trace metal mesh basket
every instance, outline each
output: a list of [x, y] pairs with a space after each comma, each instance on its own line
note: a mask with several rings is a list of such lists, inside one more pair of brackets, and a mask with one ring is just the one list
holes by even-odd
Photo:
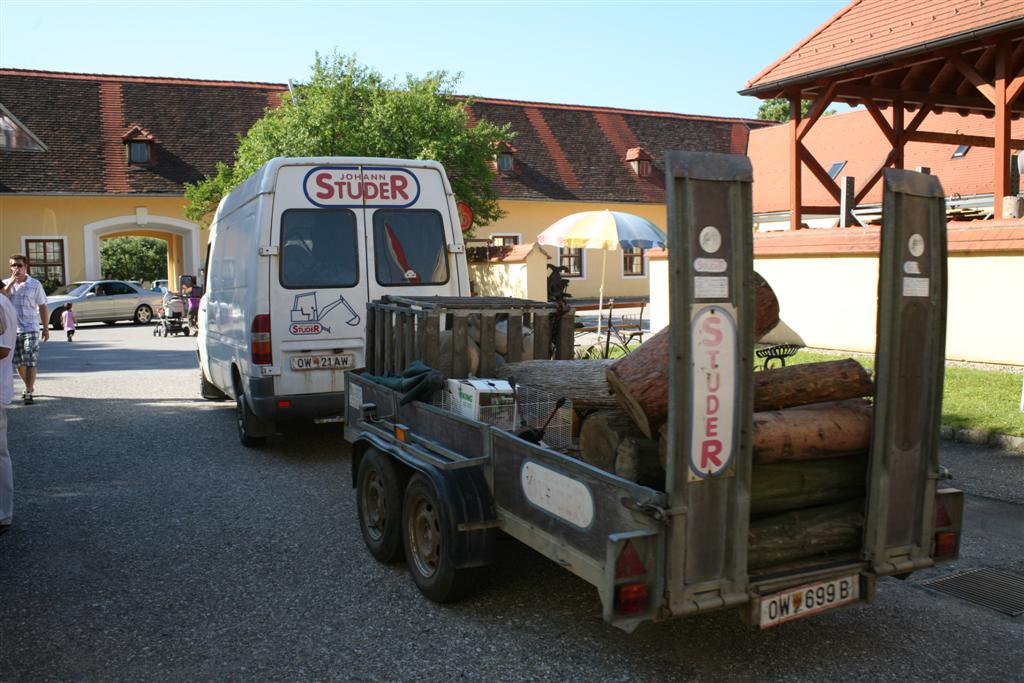
[[[556, 409], [558, 398], [548, 393], [526, 386], [516, 385], [516, 403], [492, 406], [481, 406], [479, 420], [503, 430], [515, 433], [528, 428], [539, 429], [551, 417], [543, 436], [543, 443], [550, 448], [557, 450], [567, 450], [573, 447], [572, 431], [573, 415], [571, 402], [567, 400], [561, 407]], [[458, 412], [450, 393], [442, 391], [435, 396], [434, 405], [453, 412]]]

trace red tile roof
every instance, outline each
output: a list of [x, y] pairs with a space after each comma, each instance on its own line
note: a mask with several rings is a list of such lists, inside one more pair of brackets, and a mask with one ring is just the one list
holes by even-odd
[[[803, 141], [807, 148], [825, 170], [838, 161], [846, 162], [839, 175], [856, 177], [858, 188], [869, 179], [890, 150], [890, 145], [866, 109], [820, 117]], [[947, 196], [958, 194], [964, 196], [993, 193], [993, 148], [972, 147], [964, 158], [951, 159], [958, 145], [911, 142], [905, 146], [905, 168], [928, 167], [933, 175], [938, 176]], [[779, 126], [751, 131], [748, 153], [754, 170], [753, 203], [755, 214], [789, 210], [789, 126]], [[929, 115], [920, 127], [920, 131], [955, 133], [993, 137], [994, 121], [979, 115], [963, 116], [949, 112]], [[803, 205], [808, 206], [831, 206], [837, 204], [804, 164], [802, 174]], [[1015, 140], [1024, 139], [1024, 120], [1012, 121], [1011, 134]], [[881, 201], [881, 186], [879, 182], [862, 203], [877, 203]]]
[[[0, 100], [51, 149], [46, 153], [0, 151], [0, 193], [51, 192], [86, 193], [181, 193], [183, 182], [194, 182], [213, 171], [216, 161], [231, 162], [239, 137], [262, 115], [266, 106], [275, 106], [287, 92], [287, 85], [165, 78], [57, 73], [0, 68]], [[473, 100], [470, 122], [485, 118], [499, 124], [509, 122], [518, 135], [511, 142], [515, 150], [516, 172], [497, 176], [494, 186], [502, 199], [519, 199], [642, 202], [663, 202], [663, 156], [669, 150], [744, 152], [749, 130], [767, 125], [757, 120], [480, 98]], [[151, 167], [128, 166], [121, 137], [133, 124], [144, 128], [156, 136], [155, 162]], [[624, 159], [628, 147], [642, 147], [654, 157], [652, 177], [638, 179]]]
[[754, 88], [813, 74], [879, 57], [908, 53], [941, 39], [952, 39], [957, 36], [974, 37], [978, 32], [999, 27], [1024, 18], [1024, 4], [1019, 0], [854, 0], [788, 52], [749, 81], [746, 87]]

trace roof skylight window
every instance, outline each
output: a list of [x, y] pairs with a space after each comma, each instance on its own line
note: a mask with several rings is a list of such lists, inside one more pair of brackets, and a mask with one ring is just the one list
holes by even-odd
[[971, 147], [970, 145], [959, 145], [952, 155], [951, 159], [956, 159], [965, 157]]
[[832, 164], [828, 171], [829, 178], [835, 179], [845, 166], [848, 161], [842, 160], [844, 161], [839, 161]]

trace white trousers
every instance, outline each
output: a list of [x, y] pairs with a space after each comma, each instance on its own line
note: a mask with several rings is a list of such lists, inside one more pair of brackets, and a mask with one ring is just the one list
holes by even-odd
[[0, 525], [11, 524], [13, 515], [13, 473], [11, 460], [8, 448], [7, 435], [7, 424], [6, 407], [0, 403]]

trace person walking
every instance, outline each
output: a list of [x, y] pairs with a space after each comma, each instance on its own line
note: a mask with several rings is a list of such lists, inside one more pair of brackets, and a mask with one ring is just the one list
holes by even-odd
[[13, 361], [26, 388], [22, 398], [25, 405], [33, 404], [40, 339], [40, 324], [42, 328], [41, 337], [44, 342], [49, 340], [47, 300], [45, 290], [40, 282], [28, 274], [28, 257], [22, 254], [13, 254], [9, 260], [12, 277], [4, 281], [4, 288], [13, 303], [17, 316], [17, 337]]
[[0, 289], [0, 535], [6, 533], [11, 527], [13, 516], [13, 470], [7, 442], [7, 427], [6, 406], [11, 403], [13, 396], [13, 377], [12, 362], [17, 336], [17, 314], [5, 290]]
[[76, 319], [72, 309], [72, 304], [69, 302], [64, 304], [64, 309], [61, 315], [61, 324], [67, 335], [67, 341], [72, 343], [76, 328]]

